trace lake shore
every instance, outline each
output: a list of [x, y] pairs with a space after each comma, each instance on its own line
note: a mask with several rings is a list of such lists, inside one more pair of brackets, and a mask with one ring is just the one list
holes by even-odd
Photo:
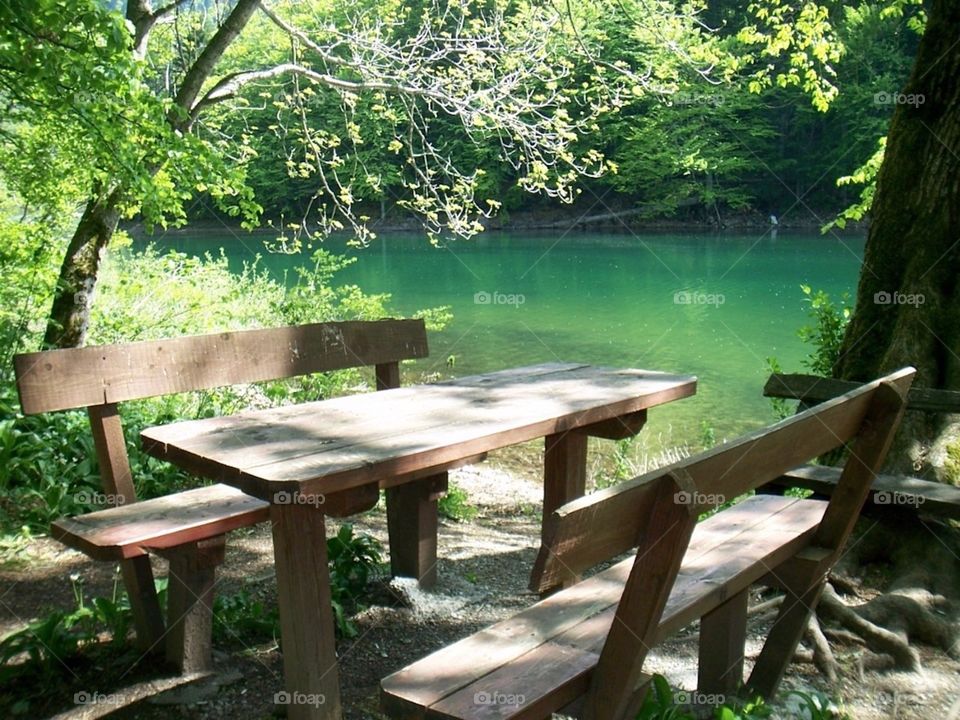
[[[731, 213], [717, 217], [692, 217], [654, 218], [644, 217], [641, 210], [629, 207], [588, 206], [583, 203], [570, 206], [550, 207], [501, 212], [498, 216], [484, 220], [485, 231], [498, 231], [583, 233], [682, 232], [721, 233], [748, 230], [760, 233], [787, 230], [820, 232], [821, 228], [834, 217], [835, 211], [802, 209], [777, 218], [777, 225], [772, 224], [770, 215], [754, 210]], [[280, 222], [250, 231], [242, 228], [235, 218], [209, 214], [191, 220], [183, 227], [166, 229], [160, 233], [147, 233], [140, 222], [125, 223], [121, 227], [134, 237], [141, 238], [153, 235], [185, 235], [213, 231], [229, 231], [259, 235], [277, 234]], [[389, 211], [385, 216], [371, 221], [370, 229], [379, 234], [418, 234], [424, 231], [416, 217]], [[844, 233], [865, 233], [868, 222], [848, 223]], [[371, 211], [370, 216], [379, 214]]]

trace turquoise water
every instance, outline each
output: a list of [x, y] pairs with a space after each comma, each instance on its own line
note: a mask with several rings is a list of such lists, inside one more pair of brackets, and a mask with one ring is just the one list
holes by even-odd
[[[393, 306], [401, 315], [439, 305], [450, 306], [454, 319], [444, 331], [430, 334], [431, 358], [420, 363], [420, 370], [460, 375], [546, 361], [576, 361], [695, 374], [700, 378], [698, 396], [652, 412], [647, 434], [669, 443], [697, 437], [702, 420], [716, 428], [718, 438], [728, 437], [772, 419], [772, 410], [760, 393], [766, 374], [765, 357], [776, 356], [786, 370], [798, 370], [807, 351], [795, 334], [806, 319], [800, 284], [809, 284], [837, 296], [845, 291], [853, 294], [862, 257], [863, 239], [781, 234], [776, 236], [666, 234], [644, 235], [541, 235], [493, 234], [435, 249], [420, 237], [383, 237], [365, 249], [351, 249], [337, 241], [327, 241], [326, 248], [358, 257], [358, 261], [338, 276], [341, 282], [358, 284], [367, 292], [390, 292]], [[157, 245], [198, 253], [223, 247], [236, 267], [263, 250], [259, 238], [213, 235], [156, 241]], [[267, 254], [262, 262], [279, 276], [304, 258]]]

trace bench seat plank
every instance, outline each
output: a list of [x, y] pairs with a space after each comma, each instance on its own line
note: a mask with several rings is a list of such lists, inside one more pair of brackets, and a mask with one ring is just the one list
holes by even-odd
[[[635, 559], [631, 556], [592, 577], [554, 595], [507, 619], [445, 648], [385, 678], [381, 683], [383, 710], [397, 717], [477, 717], [506, 718], [523, 717], [524, 707], [480, 708], [473, 699], [475, 695], [526, 695], [539, 698], [547, 679], [555, 685], [536, 706], [541, 717], [564, 706], [585, 687], [594, 664], [584, 669], [581, 662], [597, 657], [612, 623], [617, 604]], [[702, 615], [705, 607], [715, 605], [761, 578], [809, 542], [827, 504], [821, 501], [756, 495], [698, 524], [662, 618], [659, 633], [663, 638]], [[533, 693], [527, 673], [517, 671], [516, 661], [537, 660], [542, 662], [560, 656], [558, 646], [575, 650], [567, 664], [537, 676], [542, 685]]]
[[[878, 474], [872, 485], [872, 491], [867, 501], [869, 505], [881, 507], [887, 506], [900, 507], [908, 505], [922, 512], [960, 520], [960, 488], [942, 483], [906, 476]], [[806, 464], [787, 473], [771, 483], [780, 487], [801, 487], [829, 497], [838, 484], [842, 468]]]
[[119, 560], [143, 555], [147, 549], [169, 548], [218, 535], [269, 519], [269, 504], [229, 486], [216, 484], [170, 495], [114, 507], [79, 516], [61, 518], [52, 524], [52, 537], [99, 560]]

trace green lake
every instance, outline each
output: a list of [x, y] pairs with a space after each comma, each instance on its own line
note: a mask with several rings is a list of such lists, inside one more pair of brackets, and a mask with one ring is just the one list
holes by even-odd
[[[350, 249], [341, 241], [327, 240], [326, 249], [358, 257], [358, 261], [337, 276], [340, 282], [358, 285], [367, 292], [390, 292], [394, 310], [405, 315], [426, 307], [449, 305], [454, 319], [444, 331], [430, 335], [431, 359], [419, 362], [419, 370], [451, 376], [556, 360], [645, 368], [698, 375], [698, 395], [652, 412], [645, 435], [656, 445], [696, 440], [703, 420], [715, 428], [719, 440], [773, 419], [770, 403], [761, 396], [767, 357], [775, 356], [786, 370], [798, 371], [808, 350], [797, 338], [797, 329], [807, 321], [801, 283], [825, 290], [836, 298], [844, 291], [854, 295], [863, 249], [862, 237], [826, 237], [810, 234], [748, 235], [640, 234], [489, 234], [435, 249], [421, 237], [384, 236], [365, 249]], [[261, 252], [263, 264], [278, 275], [305, 261], [304, 257], [265, 254], [260, 237], [206, 234], [154, 240], [157, 245], [197, 254], [222, 248], [237, 267]]]

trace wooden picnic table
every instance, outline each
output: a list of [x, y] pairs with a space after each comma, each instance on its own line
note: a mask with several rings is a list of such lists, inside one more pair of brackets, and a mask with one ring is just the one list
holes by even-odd
[[619, 438], [633, 436], [642, 428], [648, 408], [695, 394], [696, 377], [632, 369], [615, 369], [568, 363], [550, 363], [421, 385], [148, 428], [141, 433], [145, 451], [200, 476], [229, 484], [270, 502], [286, 684], [277, 701], [288, 704], [289, 718], [340, 718], [341, 707], [327, 564], [325, 516], [345, 516], [373, 507], [382, 487], [395, 494], [393, 517], [388, 517], [391, 555], [399, 554], [422, 582], [435, 577], [436, 527], [436, 495], [446, 487], [446, 471], [501, 447], [545, 437], [543, 518], [562, 504], [585, 493], [587, 437]]

